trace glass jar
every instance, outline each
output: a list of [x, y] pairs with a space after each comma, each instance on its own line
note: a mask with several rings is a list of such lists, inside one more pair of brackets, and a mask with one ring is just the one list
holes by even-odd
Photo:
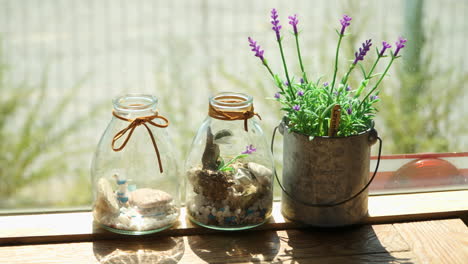
[[114, 110], [112, 119], [101, 138], [94, 156], [91, 170], [94, 196], [93, 211], [94, 220], [106, 229], [117, 233], [138, 235], [157, 232], [167, 228], [177, 221], [180, 207], [179, 189], [177, 168], [172, 150], [172, 145], [167, 132], [168, 120], [159, 114], [156, 108], [157, 100], [155, 96], [143, 94], [129, 94], [113, 99]]
[[253, 110], [253, 98], [249, 95], [238, 93], [221, 93], [209, 99], [209, 111], [208, 116], [199, 129], [193, 141], [190, 152], [186, 161], [186, 201], [187, 213], [192, 222], [205, 227], [221, 230], [238, 230], [251, 228], [260, 225], [266, 221], [271, 214], [272, 206], [273, 159], [262, 130], [253, 116], [258, 116]]

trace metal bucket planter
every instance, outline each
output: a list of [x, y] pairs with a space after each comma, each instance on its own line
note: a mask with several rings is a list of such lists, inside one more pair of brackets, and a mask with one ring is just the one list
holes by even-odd
[[[311, 142], [307, 136], [293, 132], [288, 132], [286, 126], [282, 123], [280, 130], [284, 137], [283, 164], [283, 184], [278, 180], [283, 191], [282, 202], [282, 215], [291, 220], [315, 226], [327, 227], [346, 226], [360, 223], [368, 214], [368, 187], [374, 178], [377, 171], [380, 159], [382, 141], [378, 136], [376, 130], [372, 128], [358, 135], [346, 137], [315, 137]], [[373, 175], [369, 180], [370, 148], [379, 139], [379, 158]]]

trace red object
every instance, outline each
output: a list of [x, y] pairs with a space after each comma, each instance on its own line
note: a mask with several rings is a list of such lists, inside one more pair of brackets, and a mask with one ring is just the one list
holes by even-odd
[[412, 161], [404, 165], [397, 170], [385, 185], [385, 188], [413, 188], [436, 187], [447, 185], [462, 184], [465, 182], [465, 178], [455, 166], [446, 160], [435, 158], [426, 158]]

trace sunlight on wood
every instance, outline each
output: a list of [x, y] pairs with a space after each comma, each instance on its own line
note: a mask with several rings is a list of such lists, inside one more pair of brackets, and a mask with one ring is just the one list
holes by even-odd
[[[94, 223], [91, 212], [70, 213], [0, 216], [0, 244], [15, 244], [72, 241], [89, 241], [96, 238], [105, 239], [118, 237], [120, 236], [104, 230]], [[443, 192], [374, 196], [369, 197], [369, 216], [364, 223], [390, 223], [398, 221], [407, 221], [454, 217], [461, 217], [468, 213], [468, 191], [453, 191], [449, 192]], [[219, 233], [219, 231], [202, 228], [190, 222], [186, 215], [185, 208], [182, 208], [179, 220], [172, 228], [153, 235], [154, 236], [172, 236], [208, 234]], [[305, 225], [289, 221], [281, 215], [281, 202], [274, 202], [272, 216], [268, 222], [253, 230], [279, 230], [305, 227]]]

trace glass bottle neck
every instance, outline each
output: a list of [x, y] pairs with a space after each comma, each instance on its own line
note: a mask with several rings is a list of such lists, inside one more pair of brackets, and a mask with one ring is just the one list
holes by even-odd
[[243, 93], [223, 92], [209, 98], [210, 109], [214, 109], [217, 112], [227, 112], [225, 113], [234, 112], [244, 112], [253, 110], [253, 100], [252, 96]]
[[114, 111], [120, 116], [131, 119], [139, 117], [148, 116], [154, 115], [157, 111], [156, 108], [158, 100], [155, 96], [146, 94], [128, 94], [116, 97], [113, 101]]

